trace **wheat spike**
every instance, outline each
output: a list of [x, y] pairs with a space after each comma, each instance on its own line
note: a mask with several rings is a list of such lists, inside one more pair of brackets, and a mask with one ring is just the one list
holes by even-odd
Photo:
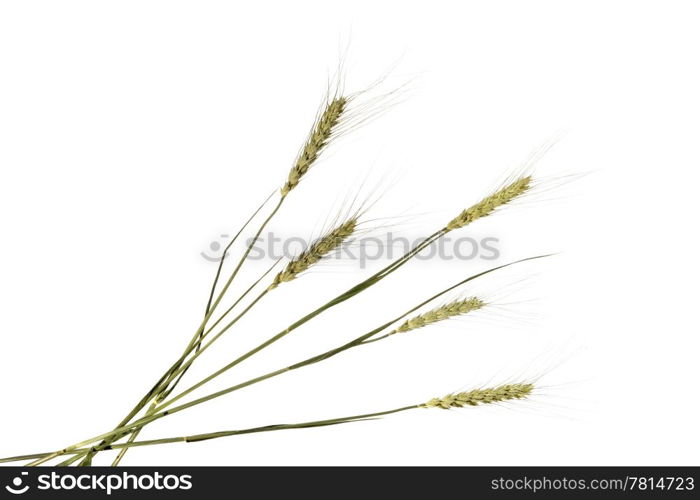
[[293, 189], [297, 186], [300, 180], [306, 173], [318, 157], [320, 153], [328, 143], [335, 127], [339, 123], [341, 116], [345, 110], [347, 103], [347, 98], [343, 97], [336, 97], [328, 103], [325, 109], [317, 121], [308, 139], [290, 172], [287, 181], [281, 189], [281, 194], [283, 198]]
[[476, 406], [482, 404], [486, 404], [515, 399], [521, 399], [525, 398], [531, 394], [534, 388], [532, 384], [521, 383], [517, 384], [510, 384], [488, 389], [479, 389], [470, 391], [447, 395], [441, 398], [434, 398], [421, 406], [427, 408], [440, 408], [444, 409], [459, 408], [466, 406]]
[[498, 208], [509, 203], [532, 188], [532, 176], [525, 176], [518, 179], [483, 199], [478, 203], [466, 209], [451, 221], [448, 224], [445, 228], [448, 232], [465, 226], [480, 218], [490, 215]]
[[284, 270], [278, 273], [269, 287], [269, 289], [274, 289], [281, 283], [290, 281], [294, 279], [301, 273], [305, 271], [324, 257], [337, 248], [353, 234], [358, 224], [358, 219], [353, 217], [314, 242], [309, 248], [305, 250], [287, 264]]
[[405, 332], [421, 328], [436, 322], [448, 319], [455, 316], [466, 314], [484, 307], [485, 303], [480, 299], [476, 297], [471, 297], [466, 299], [458, 300], [436, 308], [407, 320], [390, 333], [390, 334]]

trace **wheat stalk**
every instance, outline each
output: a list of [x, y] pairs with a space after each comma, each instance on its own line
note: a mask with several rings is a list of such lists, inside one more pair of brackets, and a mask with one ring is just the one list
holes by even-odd
[[[100, 451], [113, 450], [125, 450], [130, 448], [175, 443], [191, 443], [220, 438], [246, 434], [284, 430], [322, 427], [373, 419], [411, 410], [423, 408], [432, 408], [451, 409], [495, 403], [510, 400], [523, 399], [529, 397], [534, 389], [534, 385], [529, 383], [518, 383], [503, 385], [486, 389], [476, 389], [471, 391], [448, 395], [441, 398], [434, 398], [423, 404], [417, 404], [376, 412], [337, 418], [289, 424], [275, 424], [243, 429], [212, 432], [176, 437], [137, 441], [131, 440], [122, 444], [109, 444], [101, 447], [83, 448], [76, 448], [69, 450], [64, 454], [76, 455], [59, 465], [68, 465], [79, 459], [83, 455]], [[47, 454], [33, 454], [3, 459], [0, 462], [16, 461], [42, 457]]]

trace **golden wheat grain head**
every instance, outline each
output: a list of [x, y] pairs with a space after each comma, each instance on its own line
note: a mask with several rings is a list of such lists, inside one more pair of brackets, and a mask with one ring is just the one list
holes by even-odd
[[528, 397], [534, 389], [534, 385], [529, 383], [517, 383], [502, 385], [494, 388], [482, 389], [476, 389], [471, 391], [449, 394], [441, 398], [434, 398], [422, 405], [422, 407], [429, 408], [439, 408], [444, 409], [461, 408], [465, 406], [475, 406], [483, 404], [487, 404], [516, 399], [522, 399]]
[[425, 313], [416, 316], [407, 320], [390, 333], [399, 333], [406, 332], [427, 326], [434, 323], [458, 316], [463, 315], [482, 308], [486, 305], [484, 301], [477, 297], [469, 297], [469, 298], [457, 300], [433, 309]]
[[285, 268], [277, 274], [268, 289], [274, 289], [281, 283], [294, 280], [297, 276], [307, 270], [326, 256], [338, 248], [351, 237], [357, 228], [359, 222], [357, 216], [353, 216], [318, 239], [305, 250], [289, 262]]
[[445, 228], [445, 231], [450, 231], [461, 228], [471, 223], [480, 218], [490, 215], [499, 208], [510, 203], [527, 192], [531, 189], [533, 180], [531, 175], [526, 175], [520, 177], [486, 197], [479, 202], [463, 211], [456, 217], [449, 222]]
[[296, 160], [294, 165], [290, 171], [286, 182], [281, 189], [281, 194], [283, 198], [297, 186], [301, 179], [318, 158], [320, 154], [327, 145], [331, 138], [335, 129], [339, 123], [348, 103], [348, 99], [342, 96], [338, 96], [329, 100], [316, 122], [304, 146], [300, 152]]

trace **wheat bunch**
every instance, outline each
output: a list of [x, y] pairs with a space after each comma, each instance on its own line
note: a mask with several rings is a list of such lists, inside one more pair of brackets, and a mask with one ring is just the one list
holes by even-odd
[[91, 465], [93, 456], [101, 451], [115, 449], [121, 450], [113, 465], [118, 464], [127, 450], [133, 447], [174, 442], [191, 442], [233, 435], [287, 429], [314, 427], [353, 422], [418, 408], [458, 408], [525, 398], [531, 394], [533, 385], [525, 383], [513, 384], [452, 394], [426, 402], [386, 411], [294, 424], [281, 424], [181, 437], [141, 441], [135, 440], [143, 427], [155, 421], [280, 375], [327, 360], [350, 349], [383, 339], [392, 335], [429, 326], [441, 321], [478, 310], [485, 306], [485, 302], [477, 297], [456, 300], [412, 317], [416, 312], [443, 295], [472, 280], [521, 261], [503, 265], [470, 276], [426, 299], [417, 305], [360, 336], [325, 352], [189, 401], [174, 404], [201, 387], [284, 337], [325, 311], [352, 298], [375, 285], [399, 269], [421, 251], [448, 233], [489, 215], [532, 189], [532, 176], [521, 176], [460, 213], [445, 226], [426, 238], [418, 245], [382, 269], [303, 316], [260, 344], [176, 395], [170, 395], [192, 363], [268, 293], [282, 283], [294, 280], [346, 242], [355, 234], [359, 223], [356, 214], [322, 236], [287, 264], [253, 300], [248, 300], [233, 320], [223, 325], [222, 319], [238, 306], [250, 291], [254, 289], [272, 268], [259, 277], [215, 322], [213, 316], [261, 232], [280, 209], [286, 197], [299, 183], [333, 138], [344, 131], [341, 122], [348, 126], [347, 106], [355, 98], [353, 93], [350, 97], [338, 96], [329, 99], [318, 116], [281, 189], [278, 202], [259, 227], [255, 235], [219, 292], [215, 294], [223, 263], [222, 257], [210, 294], [204, 317], [183, 353], [118, 425], [111, 430], [53, 452], [12, 457], [0, 461], [33, 460], [27, 465], [39, 465], [58, 457], [69, 456], [60, 465], [69, 465], [79, 460], [81, 465]]

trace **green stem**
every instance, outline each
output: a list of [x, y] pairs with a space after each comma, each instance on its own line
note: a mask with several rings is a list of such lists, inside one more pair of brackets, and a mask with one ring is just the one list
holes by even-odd
[[[127, 424], [150, 401], [156, 396], [164, 380], [167, 380], [172, 372], [178, 369], [194, 348], [205, 329], [206, 325], [236, 276], [260, 235], [269, 222], [279, 210], [286, 197], [281, 197], [278, 203], [269, 215], [261, 225], [253, 238], [224, 286], [214, 302], [209, 301], [205, 316], [183, 354], [158, 381], [120, 423], [114, 429], [120, 428]], [[216, 288], [219, 278], [224, 256], [222, 256], [214, 283], [212, 291]], [[236, 236], [237, 237], [265, 204], [264, 202], [249, 219]], [[85, 465], [95, 455], [91, 453], [85, 460]], [[232, 240], [227, 247], [227, 250], [233, 242]], [[213, 296], [212, 292], [209, 296]]]
[[[249, 380], [165, 411], [160, 411], [148, 417], [143, 418], [123, 427], [81, 442], [45, 456], [27, 465], [38, 465], [58, 456], [73, 452], [78, 448], [103, 439], [113, 434], [125, 435], [156, 420], [191, 407], [274, 377], [293, 370], [325, 360], [358, 345], [420, 308], [439, 297], [468, 282], [501, 269], [527, 261], [543, 258], [549, 255], [543, 255], [526, 258], [492, 268], [464, 279], [430, 297], [401, 315], [361, 336], [341, 346], [300, 362]], [[156, 410], [161, 410], [166, 406], [172, 404], [172, 399]]]
[[[212, 344], [219, 338], [240, 319], [271, 290], [269, 289], [265, 289], [242, 311], [219, 332], [204, 345], [200, 350], [195, 352], [189, 360], [179, 368], [172, 373], [162, 386], [167, 387], [170, 381], [179, 375], [182, 375], [197, 358]], [[171, 390], [170, 388], [165, 396], [166, 398], [174, 388], [174, 384]], [[164, 399], [164, 397], [159, 399]]]
[[[161, 409], [186, 396], [232, 368], [276, 342], [290, 333], [294, 330], [328, 309], [345, 301], [360, 293], [395, 271], [423, 249], [445, 233], [441, 231], [426, 238], [422, 243], [399, 259], [369, 278], [330, 301], [323, 306], [310, 313], [269, 339], [190, 387], [176, 396], [164, 405], [161, 405]], [[228, 327], [217, 335], [221, 335]], [[217, 339], [216, 336], [211, 342]]]
[[388, 333], [381, 336], [370, 339], [368, 339], [362, 342], [363, 345], [365, 345], [385, 339], [397, 333], [393, 331]]
[[97, 448], [80, 448], [69, 452], [77, 454], [61, 464], [68, 465], [83, 456], [93, 452], [121, 449], [123, 451], [135, 447], [165, 444], [181, 442], [190, 443], [238, 435], [283, 430], [320, 427], [364, 421], [409, 410], [420, 408], [424, 405], [417, 404], [384, 411], [331, 419], [290, 424], [277, 424], [238, 430], [221, 431], [187, 436], [120, 443]]
[[211, 308], [214, 295], [222, 270], [224, 261], [228, 252], [233, 244], [242, 233], [252, 220], [260, 211], [263, 207], [270, 199], [276, 191], [273, 191], [268, 197], [256, 210], [245, 223], [224, 249], [217, 270], [212, 286], [205, 311], [205, 316], [208, 314]]
[[39, 459], [48, 456], [53, 452], [45, 452], [43, 453], [39, 453], [15, 456], [3, 458], [0, 459], [0, 463], [8, 463], [22, 461]]
[[[112, 463], [111, 466], [114, 467], [118, 466], [121, 461], [128, 450], [128, 447], [123, 447], [120, 451], [117, 456]], [[141, 432], [143, 428], [139, 428], [132, 432], [127, 441], [127, 443], [133, 443]], [[147, 411], [146, 415], [152, 414], [155, 410], [157, 406], [156, 402], [153, 402]]]
[[[232, 311], [260, 282], [274, 267], [280, 261], [277, 261], [271, 266], [253, 283], [249, 287], [222, 315], [197, 341], [197, 348], [195, 355], [173, 372], [172, 369], [170, 374], [164, 381], [161, 377], [159, 388], [154, 392], [156, 403], [161, 401], [168, 397], [179, 383], [187, 370], [194, 360], [216, 339], [219, 335], [210, 342], [205, 345], [203, 349], [199, 349], [201, 342], [205, 339], [224, 317]], [[125, 451], [117, 457], [120, 461], [125, 453]], [[176, 376], [178, 378], [173, 383]], [[240, 316], [235, 321], [239, 320]], [[256, 301], [260, 299], [260, 296]]]
[[[123, 458], [129, 448], [124, 446], [120, 451], [117, 456], [114, 460], [111, 465], [113, 467], [117, 467]], [[143, 428], [139, 428], [132, 432], [127, 441], [127, 443], [133, 443], [140, 433]]]
[[87, 452], [83, 452], [78, 454], [77, 454], [57, 464], [57, 466], [69, 466], [87, 454]]
[[[176, 397], [178, 399], [189, 393], [270, 345], [288, 334], [292, 331], [326, 310], [351, 298], [395, 271], [423, 249], [447, 232], [446, 228], [441, 230], [426, 238], [415, 248], [374, 275], [329, 302], [288, 327], [288, 328], [242, 356], [206, 379], [191, 387]], [[180, 369], [184, 360], [192, 351], [200, 338], [206, 324], [236, 275], [243, 262], [251, 250], [253, 245], [267, 224], [280, 208], [285, 198], [282, 197], [275, 208], [261, 226], [225, 285], [188, 346], [183, 355], [159, 381], [153, 388], [121, 423], [115, 430], [125, 426], [158, 392], [164, 381], [169, 380], [174, 372]]]
[[[338, 418], [305, 422], [290, 424], [276, 424], [249, 428], [245, 429], [222, 431], [177, 437], [121, 443], [107, 446], [102, 450], [127, 449], [135, 447], [148, 446], [181, 442], [190, 443], [225, 437], [247, 434], [273, 431], [328, 426], [361, 421], [389, 415], [409, 410], [421, 408], [422, 404], [416, 404], [383, 411]], [[83, 448], [83, 449], [74, 450], [75, 453], [88, 453], [90, 449]]]
[[[197, 341], [195, 353], [186, 363], [170, 374], [166, 380], [161, 384], [160, 388], [156, 393], [154, 404], [158, 403], [167, 398], [179, 383], [195, 359], [200, 355], [236, 322], [246, 313], [269, 291], [267, 289], [250, 304], [246, 309], [227, 325], [224, 330], [220, 332], [212, 339], [200, 349], [201, 343], [212, 331], [219, 323], [224, 318], [239, 304], [242, 299], [246, 297], [275, 266], [282, 259], [279, 259], [274, 263], [223, 313], [219, 318]], [[125, 452], [124, 450], [117, 459], [121, 460]], [[134, 431], [138, 434], [140, 431]]]
[[[231, 247], [254, 217], [255, 217], [270, 198], [275, 194], [274, 190], [246, 222], [226, 246], [223, 251], [211, 289], [205, 310], [205, 318], [212, 308], [212, 303], [217, 285], [219, 280], [225, 259]], [[259, 282], [267, 273], [267, 271], [241, 295], [206, 332], [200, 333], [196, 346], [195, 352], [199, 352], [203, 338], [225, 317], [233, 310], [236, 306]], [[172, 387], [164, 393], [159, 394], [158, 398], [162, 400], [167, 397], [178, 384], [188, 369], [181, 372], [179, 377], [174, 383]], [[257, 236], [253, 241], [257, 241]]]

